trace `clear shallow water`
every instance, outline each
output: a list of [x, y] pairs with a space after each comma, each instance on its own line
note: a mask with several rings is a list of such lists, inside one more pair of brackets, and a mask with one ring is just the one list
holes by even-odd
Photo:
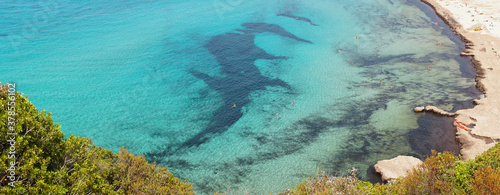
[[[466, 59], [457, 56], [464, 47], [442, 22], [435, 28], [436, 17], [424, 5], [403, 1], [288, 1], [169, 1], [165, 2], [99, 1], [82, 2], [61, 0], [1, 4], [0, 35], [0, 78], [2, 82], [17, 82], [18, 90], [25, 92], [37, 107], [52, 112], [54, 120], [62, 125], [63, 133], [89, 137], [98, 145], [116, 151], [121, 146], [168, 167], [175, 175], [192, 182], [198, 193], [227, 192], [275, 193], [292, 186], [321, 170], [331, 174], [344, 174], [354, 166], [359, 170], [359, 176], [365, 179], [376, 180], [370, 167], [379, 160], [391, 158], [400, 154], [422, 157], [432, 149], [457, 151], [449, 119], [411, 112], [414, 106], [435, 105], [450, 110], [471, 106], [471, 100], [477, 96], [474, 86], [474, 73]], [[443, 46], [436, 47], [435, 41], [443, 42]]]

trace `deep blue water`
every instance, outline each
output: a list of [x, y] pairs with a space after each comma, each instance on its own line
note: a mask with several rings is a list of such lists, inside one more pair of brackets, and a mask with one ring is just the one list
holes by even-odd
[[[345, 174], [353, 167], [358, 168], [360, 178], [378, 181], [371, 167], [379, 160], [392, 158], [398, 155], [411, 155], [423, 158], [432, 149], [458, 151], [450, 118], [412, 113], [413, 106], [434, 105], [450, 111], [470, 107], [478, 94], [474, 87], [475, 73], [468, 59], [458, 56], [465, 46], [434, 14], [429, 8], [419, 2], [400, 0], [374, 0], [344, 1], [339, 0], [245, 1], [240, 0], [98, 1], [41, 0], [4, 2], [0, 4], [0, 82], [16, 82], [17, 89], [25, 93], [38, 108], [52, 112], [54, 120], [62, 126], [62, 132], [91, 138], [96, 145], [115, 151], [122, 146], [166, 167], [178, 177], [189, 180], [200, 194], [218, 192], [262, 194], [271, 192], [276, 193], [293, 186], [322, 170], [329, 174]], [[436, 41], [442, 42], [444, 46], [435, 46]]]

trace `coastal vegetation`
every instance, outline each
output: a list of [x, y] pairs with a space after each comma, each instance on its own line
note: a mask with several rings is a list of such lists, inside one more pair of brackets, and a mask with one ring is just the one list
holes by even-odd
[[117, 154], [103, 148], [95, 146], [89, 138], [84, 138], [71, 135], [65, 139], [59, 125], [54, 123], [51, 117], [51, 113], [44, 111], [39, 112], [29, 100], [18, 93], [4, 85], [0, 89], [0, 132], [1, 141], [0, 146], [0, 194], [194, 194], [191, 184], [181, 181], [170, 173], [167, 168], [152, 163], [148, 163], [144, 157], [134, 155], [122, 147]]
[[497, 145], [475, 158], [465, 161], [459, 160], [460, 158], [449, 152], [438, 153], [434, 150], [431, 156], [428, 156], [424, 162], [416, 168], [411, 171], [406, 177], [402, 177], [385, 184], [373, 184], [359, 180], [355, 175], [340, 177], [330, 177], [321, 173], [317, 176], [311, 177], [291, 189], [281, 193], [282, 194], [302, 195], [311, 194], [500, 194], [500, 144]]
[[[122, 147], [117, 154], [100, 147], [95, 146], [90, 139], [71, 135], [65, 139], [59, 125], [55, 124], [51, 118], [51, 114], [44, 111], [39, 112], [28, 99], [18, 92], [9, 93], [5, 85], [0, 90], [0, 116], [1, 122], [0, 165], [0, 194], [194, 194], [191, 184], [186, 181], [181, 181], [170, 173], [167, 168], [146, 161], [145, 157], [134, 155]], [[500, 194], [500, 145], [497, 145], [474, 159], [466, 161], [459, 160], [460, 158], [449, 152], [438, 153], [434, 151], [425, 161], [406, 176], [384, 184], [373, 184], [357, 179], [355, 169], [350, 176], [334, 177], [328, 176], [321, 172], [292, 188], [281, 193], [302, 195], [313, 194]]]

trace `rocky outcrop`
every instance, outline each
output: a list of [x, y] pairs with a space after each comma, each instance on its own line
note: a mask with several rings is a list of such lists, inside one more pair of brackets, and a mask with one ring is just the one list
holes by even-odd
[[450, 113], [434, 106], [426, 106], [425, 109], [425, 111], [429, 112], [433, 112], [440, 115], [447, 116], [456, 116], [456, 114], [454, 113]]
[[415, 168], [420, 164], [423, 162], [419, 159], [414, 157], [408, 156], [399, 156], [397, 157], [389, 160], [385, 160], [379, 161], [374, 166], [376, 172], [381, 174], [382, 176], [382, 180], [384, 181], [388, 181], [403, 176], [407, 176], [408, 172]]
[[414, 110], [414, 112], [421, 112], [425, 111], [425, 107], [415, 107]]
[[460, 54], [462, 56], [473, 56], [475, 55], [471, 52], [467, 52], [465, 51]]
[[414, 110], [416, 112], [421, 112], [425, 111], [428, 112], [432, 112], [436, 114], [444, 116], [448, 116], [452, 117], [458, 115], [455, 113], [451, 113], [443, 110], [434, 106], [426, 106], [424, 107], [415, 107]]
[[472, 43], [467, 43], [466, 45], [466, 49], [459, 55], [464, 56], [474, 56], [474, 47], [473, 49], [474, 44]]
[[456, 131], [457, 139], [460, 146], [460, 153], [463, 160], [471, 159], [485, 151], [500, 141], [500, 134], [498, 128], [500, 125], [500, 97], [500, 81], [499, 56], [497, 51], [500, 51], [500, 38], [492, 36], [487, 33], [481, 33], [473, 31], [468, 31], [461, 27], [461, 24], [454, 20], [452, 12], [440, 5], [441, 1], [433, 0], [423, 0], [421, 1], [431, 6], [444, 21], [451, 26], [452, 30], [459, 35], [466, 44], [466, 49], [463, 53], [471, 56], [471, 60], [477, 72], [475, 80], [477, 90], [485, 94], [479, 101], [475, 101], [476, 106], [474, 108], [457, 111], [456, 120], [468, 124], [468, 131], [457, 126]]

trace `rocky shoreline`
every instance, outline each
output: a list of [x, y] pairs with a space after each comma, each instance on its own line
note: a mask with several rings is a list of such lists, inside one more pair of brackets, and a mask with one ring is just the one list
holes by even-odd
[[500, 133], [497, 129], [500, 125], [498, 118], [500, 114], [500, 91], [498, 87], [500, 83], [500, 57], [497, 52], [500, 50], [500, 39], [494, 36], [464, 29], [460, 23], [453, 17], [453, 13], [449, 10], [445, 8], [436, 0], [420, 0], [430, 6], [436, 11], [437, 15], [445, 21], [457, 35], [459, 35], [466, 44], [466, 50], [460, 54], [470, 56], [477, 71], [476, 82], [476, 86], [478, 90], [484, 93], [484, 97], [474, 102], [476, 105], [473, 109], [457, 110], [455, 120], [464, 123], [468, 130], [456, 126], [456, 133], [460, 146], [460, 152], [463, 160], [474, 158], [495, 145], [500, 139]]
[[[461, 37], [462, 41], [466, 43], [466, 49], [459, 55], [471, 57], [471, 60], [477, 72], [475, 80], [477, 89], [485, 95], [479, 100], [474, 100], [475, 108], [460, 110], [454, 113], [449, 113], [443, 110], [433, 106], [419, 107], [414, 108], [414, 112], [432, 112], [437, 114], [451, 117], [455, 117], [454, 125], [456, 132], [456, 139], [459, 143], [462, 160], [472, 159], [486, 151], [500, 141], [500, 130], [496, 130], [500, 125], [500, 56], [497, 51], [500, 51], [500, 39], [494, 36], [473, 31], [462, 28], [460, 21], [455, 18], [452, 11], [443, 7], [444, 2], [440, 2], [436, 0], [420, 0], [434, 9], [436, 13], [455, 33]], [[398, 166], [397, 170], [402, 169], [400, 177], [404, 175], [406, 171], [411, 170], [417, 164], [408, 164], [403, 168]], [[383, 175], [388, 171], [381, 170], [376, 170]], [[395, 161], [395, 159], [380, 161], [377, 164], [382, 162]]]

